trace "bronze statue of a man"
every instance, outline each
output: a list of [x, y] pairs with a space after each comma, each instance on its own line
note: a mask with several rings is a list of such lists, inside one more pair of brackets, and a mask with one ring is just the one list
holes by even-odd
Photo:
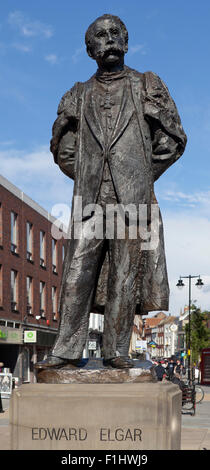
[[[109, 237], [105, 231], [101, 238], [84, 236], [97, 226], [97, 211], [93, 208], [100, 204], [104, 220], [108, 218], [106, 210], [108, 204], [120, 204], [123, 208], [130, 204], [138, 209], [142, 204], [147, 205], [148, 211], [152, 204], [157, 204], [154, 193], [154, 183], [184, 152], [186, 139], [176, 107], [165, 85], [157, 75], [151, 72], [141, 73], [124, 65], [124, 56], [128, 49], [128, 33], [124, 24], [118, 17], [111, 15], [103, 15], [95, 20], [88, 28], [85, 39], [89, 56], [97, 62], [98, 70], [87, 82], [75, 84], [63, 97], [59, 105], [57, 118], [54, 124], [51, 148], [55, 161], [64, 173], [74, 180], [74, 193], [71, 225], [73, 235], [77, 218], [75, 207], [75, 197], [81, 196], [83, 216], [82, 220], [83, 236], [79, 237], [72, 236], [68, 242], [63, 274], [60, 299], [60, 327], [55, 343], [49, 356], [38, 365], [45, 367], [60, 367], [69, 362], [76, 364], [81, 357], [87, 337], [90, 312], [104, 312], [103, 352], [105, 365], [122, 368], [132, 367], [132, 362], [128, 355], [135, 313], [141, 313], [161, 309], [168, 310], [168, 300], [169, 292], [165, 258], [162, 221], [160, 216], [158, 226], [159, 234], [157, 246], [153, 249], [143, 250], [141, 236], [132, 239], [128, 234], [131, 224], [125, 217], [125, 238], [119, 238], [114, 231], [114, 237]], [[93, 209], [87, 216], [85, 210], [88, 204], [92, 204]], [[151, 228], [151, 218], [148, 214], [148, 229]], [[142, 224], [138, 218], [137, 226]]]

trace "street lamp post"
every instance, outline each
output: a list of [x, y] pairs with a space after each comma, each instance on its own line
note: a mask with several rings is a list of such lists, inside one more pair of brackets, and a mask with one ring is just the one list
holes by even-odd
[[189, 283], [189, 325], [188, 344], [188, 379], [190, 383], [191, 381], [191, 310], [191, 282], [193, 278], [197, 278], [197, 282], [195, 285], [199, 288], [200, 288], [204, 285], [202, 280], [200, 277], [200, 275], [194, 276], [196, 275], [191, 275], [187, 276], [180, 276], [180, 278], [176, 285], [177, 285], [178, 288], [181, 288], [185, 286], [185, 285], [182, 280], [183, 279], [188, 279]]

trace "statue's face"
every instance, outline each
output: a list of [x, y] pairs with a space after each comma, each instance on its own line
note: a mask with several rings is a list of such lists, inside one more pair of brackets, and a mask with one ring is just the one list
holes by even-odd
[[124, 37], [123, 32], [118, 22], [113, 19], [101, 19], [96, 22], [94, 26], [89, 52], [89, 54], [92, 58], [96, 60], [99, 66], [105, 66], [114, 65], [119, 63], [123, 60], [124, 55], [127, 51], [127, 45]]

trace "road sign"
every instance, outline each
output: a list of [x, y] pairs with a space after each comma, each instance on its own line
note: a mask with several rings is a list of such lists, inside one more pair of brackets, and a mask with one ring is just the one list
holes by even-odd
[[88, 345], [88, 349], [91, 350], [96, 350], [97, 349], [96, 345], [96, 341], [89, 341]]
[[147, 349], [147, 341], [141, 340], [136, 340], [136, 351], [146, 351]]
[[24, 343], [36, 343], [37, 341], [37, 332], [36, 330], [30, 331], [32, 330], [25, 330], [24, 333]]

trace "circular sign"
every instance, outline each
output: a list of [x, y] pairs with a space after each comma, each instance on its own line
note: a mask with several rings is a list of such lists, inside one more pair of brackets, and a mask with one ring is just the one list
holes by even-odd
[[170, 330], [173, 332], [177, 331], [178, 328], [176, 324], [172, 324], [170, 327]]
[[33, 338], [34, 334], [33, 332], [28, 332], [27, 335], [28, 338]]

